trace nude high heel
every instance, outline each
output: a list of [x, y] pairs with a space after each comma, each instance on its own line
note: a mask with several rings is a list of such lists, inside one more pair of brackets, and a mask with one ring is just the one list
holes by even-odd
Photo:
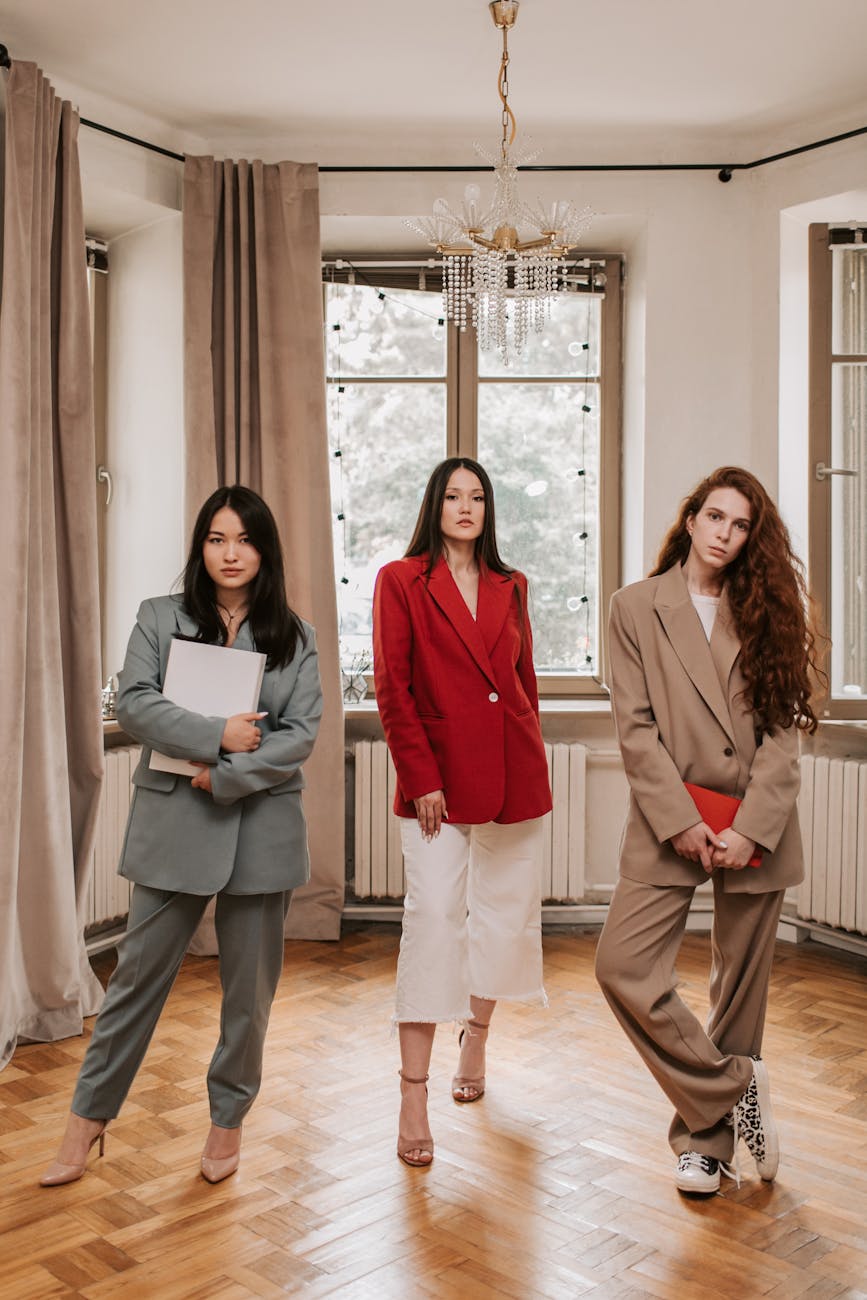
[[238, 1169], [240, 1161], [241, 1135], [241, 1129], [239, 1125], [238, 1130], [238, 1150], [228, 1156], [219, 1158], [207, 1156], [203, 1153], [200, 1163], [200, 1168], [203, 1178], [211, 1184], [215, 1184], [229, 1177]]
[[[452, 1096], [455, 1101], [461, 1103], [469, 1103], [477, 1101], [485, 1094], [485, 1076], [472, 1078], [456, 1074], [452, 1080]], [[461, 1030], [458, 1041], [461, 1048], [465, 1033], [469, 1033], [472, 1038], [477, 1033], [483, 1032], [486, 1038], [490, 1026], [474, 1020], [468, 1020], [466, 1028]], [[464, 1096], [462, 1090], [466, 1088], [474, 1090], [472, 1096]]]
[[104, 1152], [107, 1121], [104, 1121], [101, 1129], [89, 1142], [84, 1161], [78, 1164], [68, 1164], [55, 1160], [40, 1178], [39, 1182], [41, 1186], [55, 1186], [62, 1185], [76, 1181], [82, 1177], [86, 1170], [88, 1156], [94, 1145], [98, 1144], [98, 1158], [102, 1157]]
[[[428, 1167], [432, 1162], [434, 1154], [434, 1141], [429, 1135], [422, 1138], [407, 1138], [399, 1133], [397, 1143], [397, 1155], [407, 1165], [413, 1167]], [[411, 1078], [399, 1070], [399, 1075], [403, 1084], [420, 1084], [425, 1086], [425, 1091], [427, 1096], [427, 1083], [429, 1076], [427, 1075], [419, 1079]], [[428, 1154], [429, 1158], [423, 1159], [410, 1157], [408, 1153], [415, 1150]]]

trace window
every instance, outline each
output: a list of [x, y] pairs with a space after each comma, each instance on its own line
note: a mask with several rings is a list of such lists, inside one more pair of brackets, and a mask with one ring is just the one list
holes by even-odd
[[544, 333], [532, 336], [524, 357], [507, 366], [494, 353], [480, 353], [472, 329], [464, 333], [444, 322], [438, 272], [429, 265], [339, 263], [326, 268], [326, 358], [335, 555], [342, 653], [346, 666], [369, 666], [373, 583], [380, 567], [406, 550], [430, 470], [448, 454], [479, 458], [494, 480], [499, 548], [506, 561], [529, 576], [536, 665], [541, 691], [553, 694], [599, 694], [604, 673], [603, 625], [607, 602], [619, 579], [618, 508], [621, 265], [619, 259], [583, 259], [572, 273], [576, 288], [557, 303]]
[[832, 639], [829, 697], [823, 708], [827, 717], [867, 717], [867, 458], [867, 241], [867, 231], [810, 226], [810, 452], [811, 470], [809, 502], [811, 583]]

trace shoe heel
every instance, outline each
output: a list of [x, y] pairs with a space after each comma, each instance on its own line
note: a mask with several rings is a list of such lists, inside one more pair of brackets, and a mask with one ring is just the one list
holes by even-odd
[[[453, 1101], [461, 1103], [470, 1103], [480, 1100], [485, 1091], [485, 1076], [471, 1078], [457, 1074], [452, 1079], [451, 1089]], [[484, 1044], [486, 1041], [490, 1025], [472, 1019], [467, 1021], [466, 1027], [460, 1031], [458, 1039], [458, 1048], [462, 1047], [465, 1034], [472, 1036], [482, 1036]], [[466, 1097], [463, 1093], [464, 1088], [473, 1089], [473, 1095]]]

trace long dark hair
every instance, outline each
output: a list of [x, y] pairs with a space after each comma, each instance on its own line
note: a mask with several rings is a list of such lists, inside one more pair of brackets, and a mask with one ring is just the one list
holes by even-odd
[[427, 484], [411, 541], [405, 553], [406, 557], [428, 556], [428, 575], [432, 572], [434, 566], [443, 553], [444, 546], [441, 529], [441, 519], [444, 497], [451, 475], [462, 467], [477, 476], [482, 486], [485, 506], [483, 529], [475, 543], [475, 556], [478, 564], [506, 577], [515, 571], [500, 558], [496, 540], [494, 496], [492, 483], [487, 473], [479, 463], [467, 457], [451, 457], [438, 464], [432, 472]]
[[304, 631], [300, 620], [287, 604], [282, 549], [276, 523], [269, 507], [257, 493], [244, 486], [237, 484], [218, 488], [202, 505], [194, 525], [187, 560], [182, 574], [183, 600], [186, 611], [199, 625], [197, 640], [224, 645], [228, 635], [217, 606], [215, 586], [205, 567], [203, 551], [215, 515], [221, 508], [229, 508], [238, 515], [250, 541], [260, 555], [260, 568], [249, 588], [249, 603], [247, 617], [257, 650], [266, 654], [268, 668], [283, 667], [292, 660], [298, 641], [304, 642]]
[[724, 571], [726, 590], [741, 648], [741, 668], [747, 683], [747, 694], [760, 730], [795, 725], [813, 734], [819, 724], [810, 700], [816, 685], [826, 680], [820, 664], [819, 642], [827, 640], [818, 625], [806, 584], [802, 563], [792, 550], [789, 534], [772, 499], [757, 478], [744, 468], [728, 466], [720, 468], [701, 481], [682, 503], [677, 517], [665, 538], [651, 576], [660, 574], [687, 559], [692, 541], [686, 523], [698, 514], [712, 490], [730, 487], [743, 495], [751, 505], [750, 531], [745, 545]]

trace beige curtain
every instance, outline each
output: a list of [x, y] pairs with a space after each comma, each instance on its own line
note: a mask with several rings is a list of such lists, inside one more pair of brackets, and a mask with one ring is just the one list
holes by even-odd
[[77, 142], [78, 120], [69, 103], [61, 102], [35, 65], [16, 61], [9, 75], [6, 99], [3, 275], [0, 306], [0, 545], [6, 558], [0, 700], [0, 1064], [6, 1064], [18, 1041], [49, 1041], [82, 1032], [82, 1017], [97, 1011], [102, 993], [87, 960], [77, 913], [89, 869], [103, 758], [99, 696], [100, 678], [95, 479], [89, 315]]
[[[276, 516], [285, 550], [290, 604], [316, 627], [326, 707], [316, 748], [305, 768], [312, 879], [294, 898], [287, 922], [288, 936], [318, 939], [338, 938], [344, 890], [344, 745], [332, 548], [329, 472], [326, 427], [317, 168], [311, 164], [214, 161], [211, 157], [187, 157], [184, 186], [184, 224], [186, 507], [189, 526], [201, 504], [218, 485], [239, 481], [262, 493]], [[197, 937], [194, 951], [214, 951], [213, 931], [205, 925]]]

